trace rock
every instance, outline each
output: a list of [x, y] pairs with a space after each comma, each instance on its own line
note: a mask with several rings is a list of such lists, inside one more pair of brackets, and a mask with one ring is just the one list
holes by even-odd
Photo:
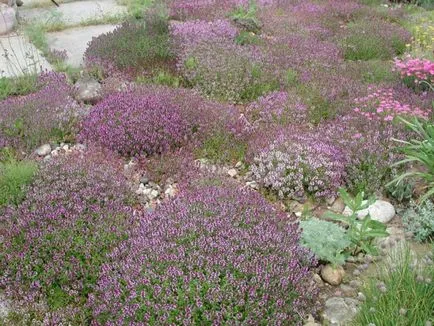
[[149, 178], [145, 176], [142, 176], [140, 179], [140, 183], [144, 184], [145, 185], [149, 183]]
[[358, 300], [362, 302], [366, 301], [366, 297], [362, 292], [358, 292], [357, 296], [357, 300]]
[[[391, 226], [386, 229], [386, 232], [390, 233], [387, 237], [381, 238], [377, 238], [375, 241], [377, 245], [378, 246], [379, 246], [383, 254], [384, 253], [391, 252], [391, 250], [395, 248], [397, 244], [406, 242], [405, 231], [402, 229], [395, 226]], [[401, 245], [399, 249], [403, 249]]]
[[344, 296], [351, 297], [355, 297], [357, 294], [356, 290], [352, 287], [347, 285], [342, 284], [341, 283], [340, 288]]
[[77, 144], [74, 146], [74, 150], [75, 149], [79, 151], [83, 151], [86, 150], [86, 145], [82, 144]]
[[315, 322], [315, 320], [312, 315], [309, 315], [308, 318], [304, 324], [304, 326], [321, 326], [320, 324]]
[[22, 0], [16, 0], [16, 4], [19, 8], [20, 7], [24, 4]]
[[342, 266], [337, 266], [335, 267], [331, 265], [325, 265], [321, 270], [321, 276], [323, 280], [331, 285], [337, 286], [341, 283], [345, 274], [345, 272]]
[[317, 285], [321, 287], [325, 285], [324, 284], [322, 278], [316, 273], [314, 273], [312, 279], [313, 277], [313, 280]]
[[2, 3], [0, 3], [0, 35], [3, 35], [8, 33], [11, 32], [16, 25], [17, 23], [16, 15], [16, 11], [15, 8], [14, 8]]
[[240, 161], [238, 161], [235, 166], [236, 169], [240, 169], [244, 168], [244, 164]]
[[227, 173], [230, 177], [234, 178], [238, 175], [238, 171], [236, 169], [232, 168], [233, 169], [229, 169], [227, 172]]
[[362, 282], [358, 280], [351, 280], [349, 284], [351, 287], [356, 288], [360, 288], [362, 286]]
[[325, 303], [325, 308], [323, 314], [324, 321], [330, 323], [326, 325], [341, 326], [345, 325], [357, 314], [359, 302], [357, 300], [350, 298], [332, 297], [327, 299]]
[[38, 156], [45, 156], [51, 153], [51, 146], [48, 144], [44, 144], [36, 149], [35, 152]]
[[[393, 205], [386, 201], [381, 200], [377, 200], [371, 205], [367, 208], [358, 212], [357, 213], [357, 218], [362, 219], [368, 215], [369, 213], [372, 219], [384, 223], [388, 223], [395, 215], [395, 210]], [[353, 213], [349, 207], [345, 207], [343, 214], [347, 216], [351, 215]]]
[[170, 185], [166, 188], [165, 192], [164, 192], [167, 197], [175, 197], [176, 193], [176, 190], [174, 186]]
[[151, 190], [150, 194], [147, 196], [152, 200], [158, 197], [159, 196], [159, 192], [158, 191], [154, 189], [155, 190]]
[[247, 184], [246, 185], [252, 188], [253, 189], [258, 190], [259, 188], [259, 186], [256, 181], [249, 181], [245, 183]]
[[341, 198], [337, 198], [330, 207], [330, 211], [331, 210], [336, 213], [342, 213], [344, 211], [345, 205], [342, 199]]
[[325, 199], [325, 200], [328, 205], [332, 205], [336, 200], [336, 198], [334, 197], [329, 197]]
[[82, 102], [88, 104], [94, 104], [102, 98], [101, 93], [102, 88], [99, 82], [92, 78], [86, 77], [82, 77], [74, 84], [75, 88], [74, 97], [78, 102]]

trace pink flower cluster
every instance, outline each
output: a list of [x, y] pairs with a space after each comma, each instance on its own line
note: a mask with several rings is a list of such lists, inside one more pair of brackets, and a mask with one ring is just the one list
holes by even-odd
[[171, 34], [174, 40], [175, 47], [180, 49], [179, 50], [192, 48], [202, 42], [205, 41], [219, 42], [219, 40], [234, 40], [239, 31], [227, 20], [219, 20], [221, 19], [209, 22], [202, 20], [198, 20], [183, 22], [172, 22], [170, 26]]
[[392, 121], [396, 116], [408, 116], [426, 119], [430, 116], [430, 110], [407, 104], [404, 104], [397, 100], [393, 90], [388, 88], [384, 89], [371, 90], [370, 94], [364, 97], [355, 99], [355, 102], [358, 106], [352, 110], [370, 120]]
[[434, 83], [434, 62], [427, 59], [423, 59], [407, 57], [407, 58], [403, 60], [399, 59], [395, 59], [395, 70], [399, 71], [402, 78], [409, 77], [413, 77], [416, 84], [418, 84], [424, 81], [430, 83]]

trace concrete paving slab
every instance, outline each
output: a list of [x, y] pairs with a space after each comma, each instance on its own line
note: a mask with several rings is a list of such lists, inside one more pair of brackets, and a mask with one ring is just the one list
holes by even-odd
[[89, 0], [87, 1], [78, 1], [66, 3], [62, 3], [59, 7], [53, 6], [55, 5], [49, 6], [33, 8], [26, 8], [25, 5], [19, 9], [19, 17], [26, 22], [37, 22], [47, 24], [57, 24], [62, 23], [67, 26], [79, 24], [83, 22], [122, 15], [126, 13], [126, 7], [117, 4], [116, 0]]
[[14, 35], [0, 36], [0, 77], [15, 77], [23, 75], [27, 73], [38, 73], [45, 70], [51, 71], [53, 69], [50, 65], [38, 50], [22, 35], [12, 34]]
[[117, 25], [96, 25], [94, 26], [80, 27], [67, 29], [62, 31], [57, 32], [47, 33], [47, 39], [50, 49], [62, 51], [66, 50], [68, 57], [66, 61], [69, 64], [74, 67], [79, 67], [83, 62], [83, 56], [88, 44], [92, 39], [92, 38], [111, 31], [115, 29]]

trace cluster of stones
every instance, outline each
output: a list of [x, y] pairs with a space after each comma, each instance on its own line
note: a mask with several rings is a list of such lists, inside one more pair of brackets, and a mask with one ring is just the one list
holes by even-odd
[[243, 171], [245, 171], [246, 167], [240, 160], [233, 166], [221, 166], [216, 164], [212, 164], [209, 160], [204, 158], [196, 160], [196, 164], [200, 170], [204, 171], [223, 176], [228, 176], [233, 179], [241, 183], [244, 183], [246, 186], [255, 190], [259, 190], [259, 186], [257, 182], [252, 179], [252, 173], [249, 171], [244, 174], [243, 175]]
[[177, 193], [177, 185], [173, 179], [169, 178], [163, 187], [149, 180], [145, 175], [140, 178], [139, 188], [135, 191], [137, 195], [139, 195], [142, 202], [146, 208], [153, 208], [157, 205], [160, 204], [163, 199], [175, 197]]
[[62, 143], [58, 144], [44, 144], [39, 147], [35, 150], [35, 155], [36, 153], [37, 157], [43, 158], [44, 161], [48, 161], [55, 157], [59, 156], [61, 154], [66, 154], [70, 153], [74, 151], [78, 151], [82, 152], [86, 149], [86, 145], [82, 144], [71, 144]]

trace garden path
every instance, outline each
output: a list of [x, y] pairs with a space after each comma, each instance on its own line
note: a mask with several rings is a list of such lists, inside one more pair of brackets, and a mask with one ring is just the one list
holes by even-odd
[[127, 10], [126, 6], [120, 5], [114, 0], [98, 0], [58, 1], [61, 6], [57, 7], [49, 0], [24, 0], [24, 5], [18, 8], [19, 25], [12, 33], [0, 36], [0, 76], [13, 77], [21, 75], [28, 71], [54, 70], [40, 51], [26, 39], [23, 29], [25, 24], [30, 24], [30, 28], [35, 24], [43, 24], [49, 30], [56, 30], [44, 34], [49, 50], [65, 51], [68, 57], [66, 63], [77, 69], [83, 62], [83, 56], [89, 41], [103, 33], [115, 30], [116, 24], [107, 24], [107, 22], [120, 21], [120, 17], [126, 14]]

